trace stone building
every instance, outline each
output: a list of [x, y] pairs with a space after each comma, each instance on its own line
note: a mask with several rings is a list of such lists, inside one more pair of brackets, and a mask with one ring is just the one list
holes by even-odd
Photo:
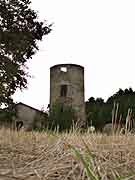
[[59, 65], [52, 66], [50, 69], [50, 107], [52, 107], [55, 103], [59, 102], [64, 105], [70, 105], [75, 109], [77, 120], [78, 118], [79, 126], [80, 126], [84, 125], [85, 121], [85, 116], [84, 89], [84, 67], [81, 66], [76, 64], [57, 64]]
[[44, 124], [45, 124], [44, 122], [47, 117], [47, 114], [39, 110], [27, 105], [20, 102], [21, 103], [16, 104], [15, 107], [16, 113], [16, 117], [14, 119], [14, 126], [18, 129], [22, 127], [24, 127], [25, 130], [32, 130], [34, 128], [43, 128]]
[[[47, 120], [48, 116], [47, 113], [41, 111], [25, 104], [20, 102], [20, 103], [15, 104], [15, 105], [12, 109], [12, 111], [10, 115], [8, 115], [9, 113], [8, 108], [3, 109], [0, 109], [0, 127], [12, 128], [15, 129], [20, 130], [18, 129], [24, 128], [26, 130], [30, 130], [38, 128], [38, 129], [45, 128], [43, 127], [47, 126]], [[14, 113], [12, 115], [12, 112], [16, 112]]]

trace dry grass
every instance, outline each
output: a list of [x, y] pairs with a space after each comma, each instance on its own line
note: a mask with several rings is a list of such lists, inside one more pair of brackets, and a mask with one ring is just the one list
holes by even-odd
[[[0, 180], [83, 180], [88, 179], [83, 165], [81, 162], [73, 152], [69, 145], [70, 144], [78, 150], [83, 156], [90, 163], [92, 171], [97, 175], [99, 179], [106, 180], [113, 179], [118, 174], [124, 177], [129, 174], [133, 174], [135, 165], [135, 136], [131, 135], [118, 135], [108, 136], [100, 134], [88, 134], [88, 133], [81, 135], [80, 133], [58, 134], [53, 135], [48, 133], [28, 132], [15, 132], [8, 130], [2, 129], [0, 132]], [[89, 148], [91, 155], [88, 155], [87, 148], [84, 144], [84, 140]]]

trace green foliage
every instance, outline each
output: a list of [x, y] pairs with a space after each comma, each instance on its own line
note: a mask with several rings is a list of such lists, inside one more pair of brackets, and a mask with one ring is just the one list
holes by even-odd
[[119, 109], [118, 116], [122, 115], [122, 123], [125, 123], [127, 114], [129, 107], [132, 111], [132, 115], [131, 119], [133, 120], [135, 117], [135, 93], [130, 87], [129, 89], [125, 89], [124, 91], [120, 89], [119, 90], [119, 91], [108, 99], [106, 103], [109, 106], [113, 106], [114, 101], [115, 102], [119, 104]]
[[3, 122], [7, 122], [11, 123], [13, 119], [12, 118], [16, 116], [16, 112], [14, 106], [9, 106], [9, 107], [4, 109], [0, 109], [0, 122], [5, 123]]
[[12, 103], [12, 99], [11, 97], [15, 92], [17, 88], [21, 89], [26, 88], [28, 75], [26, 66], [26, 62], [35, 54], [38, 49], [37, 42], [38, 41], [42, 40], [43, 36], [48, 34], [51, 30], [50, 24], [48, 27], [44, 22], [38, 21], [38, 17], [36, 12], [30, 8], [30, 0], [1, 0], [0, 3], [0, 106], [4, 104], [8, 105]]
[[92, 96], [86, 103], [86, 114], [87, 126], [91, 126], [91, 125], [95, 126], [96, 129], [100, 129], [105, 123], [106, 111], [104, 110], [105, 108], [105, 104], [103, 99], [102, 98], [98, 98], [95, 100]]
[[64, 130], [68, 130], [72, 127], [75, 122], [76, 118], [75, 116], [75, 112], [73, 108], [72, 107], [67, 105], [68, 106], [64, 106], [63, 104], [56, 103], [58, 104], [55, 104], [50, 108], [49, 117], [48, 123], [49, 129], [56, 130], [54, 129], [58, 129], [60, 132]]
[[[96, 130], [102, 130], [102, 129], [106, 123], [111, 123], [112, 119], [112, 111], [114, 103], [119, 104], [118, 115], [119, 118], [121, 115], [121, 124], [125, 124], [128, 110], [129, 108], [132, 110], [131, 119], [133, 122], [135, 118], [135, 93], [131, 88], [123, 90], [121, 89], [113, 95], [110, 97], [108, 99], [105, 103], [104, 100], [100, 98], [94, 99], [92, 96], [86, 103], [86, 110], [87, 124], [88, 126], [92, 125], [95, 126]], [[116, 123], [118, 123], [117, 121]]]

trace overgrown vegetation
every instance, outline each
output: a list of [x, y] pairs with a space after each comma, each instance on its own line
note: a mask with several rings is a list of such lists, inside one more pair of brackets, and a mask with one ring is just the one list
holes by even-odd
[[3, 126], [5, 122], [8, 123], [12, 123], [13, 119], [13, 117], [16, 117], [16, 112], [14, 106], [12, 105], [13, 106], [9, 106], [9, 107], [4, 109], [0, 109], [0, 124], [2, 125], [3, 123]]
[[61, 132], [61, 131], [66, 130], [68, 130], [72, 128], [76, 122], [75, 111], [72, 106], [60, 104], [61, 103], [57, 103], [53, 105], [50, 109], [48, 121], [48, 128], [52, 130], [56, 130], [56, 129]]
[[[91, 127], [94, 126], [96, 130], [102, 132], [105, 125], [110, 123], [111, 124], [115, 124], [115, 126], [119, 126], [120, 128], [126, 125], [127, 118], [129, 119], [130, 125], [128, 126], [128, 130], [134, 129], [135, 125], [135, 93], [131, 88], [123, 90], [121, 89], [109, 98], [106, 102], [101, 98], [94, 99], [93, 97], [89, 98], [86, 102], [86, 124], [85, 131]], [[43, 130], [47, 129], [61, 131], [69, 130], [76, 127], [77, 117], [76, 119], [74, 107], [68, 106], [64, 106], [58, 103], [53, 105], [49, 111], [49, 116], [47, 113], [40, 111], [42, 112], [38, 114], [35, 119], [34, 129]], [[11, 120], [12, 115], [15, 113], [14, 110], [14, 106], [8, 106], [10, 107], [4, 110], [4, 112], [1, 108], [0, 115], [0, 119], [2, 120], [7, 119]], [[41, 121], [42, 126], [37, 126]]]
[[[105, 124], [110, 123], [112, 123], [112, 111], [114, 106], [114, 102], [117, 106], [118, 104], [117, 118], [118, 116], [117, 120], [121, 119], [119, 120], [122, 122], [120, 122], [121, 124], [125, 124], [128, 111], [130, 108], [130, 118], [132, 122], [134, 122], [135, 116], [135, 93], [131, 88], [123, 90], [121, 89], [113, 95], [111, 97], [110, 96], [106, 102], [101, 98], [94, 99], [93, 97], [89, 98], [89, 99], [86, 103], [87, 125], [90, 126], [91, 126], [91, 124], [96, 127], [96, 130], [102, 130]], [[118, 121], [116, 123], [119, 123]]]

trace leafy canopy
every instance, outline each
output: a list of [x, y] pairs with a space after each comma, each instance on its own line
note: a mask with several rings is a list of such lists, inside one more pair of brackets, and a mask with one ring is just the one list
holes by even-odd
[[30, 8], [30, 0], [0, 0], [0, 106], [3, 104], [9, 105], [12, 101], [11, 97], [15, 92], [17, 88], [23, 89], [27, 86], [27, 82], [28, 74], [26, 71], [26, 62], [35, 54], [38, 49], [37, 41], [41, 41], [44, 35], [47, 35], [51, 30], [51, 25], [48, 25], [44, 22], [38, 21], [38, 17], [36, 12]]
[[90, 126], [92, 125], [95, 126], [96, 130], [100, 130], [106, 125], [104, 124], [111, 123], [112, 121], [112, 112], [114, 105], [114, 103], [119, 104], [118, 112], [117, 117], [116, 123], [120, 123], [119, 122], [121, 116], [121, 124], [125, 124], [126, 119], [128, 110], [130, 108], [132, 111], [131, 117], [131, 121], [135, 122], [135, 91], [132, 90], [132, 88], [126, 88], [125, 90], [119, 89], [116, 93], [109, 97], [107, 101], [105, 103], [104, 100], [101, 98], [99, 98], [95, 99], [94, 97], [90, 97], [86, 103], [86, 115], [87, 125]]

